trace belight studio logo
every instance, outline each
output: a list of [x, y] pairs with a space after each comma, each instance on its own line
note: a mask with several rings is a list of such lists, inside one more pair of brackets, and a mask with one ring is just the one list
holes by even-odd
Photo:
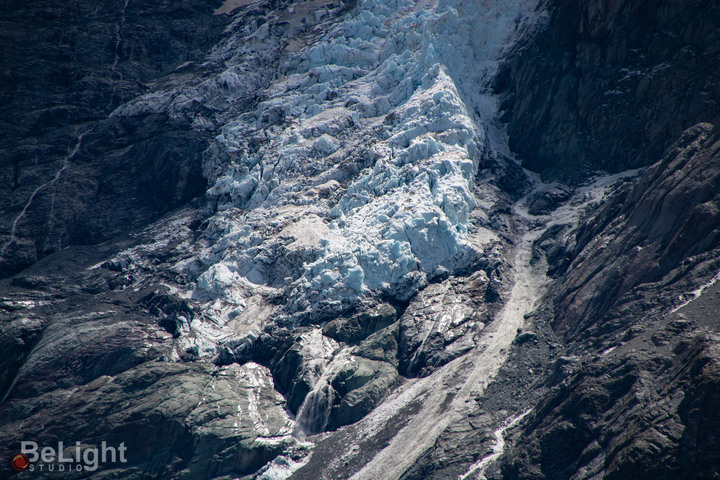
[[21, 453], [14, 456], [11, 461], [13, 469], [20, 472], [24, 471], [37, 472], [95, 472], [101, 464], [112, 463], [127, 463], [126, 453], [127, 449], [124, 442], [116, 447], [107, 445], [103, 440], [100, 446], [84, 444], [78, 441], [74, 446], [65, 446], [64, 442], [58, 442], [57, 446], [39, 446], [37, 442], [29, 441], [22, 441], [21, 446]]

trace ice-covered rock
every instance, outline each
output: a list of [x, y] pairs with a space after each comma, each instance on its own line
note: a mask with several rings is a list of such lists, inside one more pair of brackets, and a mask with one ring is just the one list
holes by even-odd
[[[486, 243], [470, 238], [478, 228], [469, 212], [493, 206], [476, 200], [475, 185], [493, 155], [485, 122], [495, 112], [490, 95], [483, 92], [497, 67], [498, 57], [515, 33], [519, 19], [531, 15], [534, 2], [514, 2], [510, 5], [468, 5], [450, 0], [434, 6], [405, 1], [384, 2], [364, 0], [307, 46], [289, 53], [280, 63], [281, 76], [266, 88], [266, 97], [255, 109], [226, 123], [208, 152], [204, 168], [212, 183], [207, 196], [216, 200], [219, 212], [232, 211], [232, 219], [220, 213], [214, 222], [243, 226], [208, 233], [212, 254], [207, 254], [196, 288], [219, 298], [238, 296], [232, 291], [245, 282], [269, 285], [282, 289], [286, 313], [300, 319], [318, 320], [345, 312], [367, 298], [384, 294], [404, 302], [413, 297], [436, 271], [456, 272], [472, 268], [485, 254]], [[294, 211], [299, 219], [313, 211], [326, 227], [316, 244], [307, 245], [280, 285], [258, 261], [265, 254], [279, 259], [290, 252], [266, 227], [277, 219], [277, 209], [284, 205], [305, 206]], [[339, 185], [327, 201], [317, 204], [315, 189], [331, 180]], [[479, 34], [472, 29], [479, 20], [486, 26]]]
[[[184, 282], [172, 286], [171, 294], [184, 298], [194, 315], [179, 322], [169, 360], [212, 359], [219, 365], [262, 363], [270, 369], [276, 389], [286, 396], [289, 410], [296, 414], [293, 432], [300, 437], [357, 421], [381, 403], [395, 385], [400, 373], [425, 376], [474, 348], [483, 329], [500, 306], [503, 278], [503, 214], [509, 210], [497, 176], [509, 168], [498, 151], [505, 151], [490, 123], [498, 108], [488, 87], [502, 54], [532, 12], [535, 2], [521, 0], [504, 4], [361, 0], [341, 13], [337, 5], [317, 0], [271, 11], [265, 6], [248, 4], [209, 58], [208, 73], [202, 80], [155, 91], [118, 108], [113, 115], [119, 117], [163, 112], [171, 117], [192, 117], [196, 129], [216, 129], [203, 158], [203, 173], [208, 181], [203, 222], [183, 239], [182, 254], [170, 270]], [[141, 265], [153, 251], [130, 250], [118, 256], [118, 265]], [[279, 460], [274, 473], [290, 469]]]

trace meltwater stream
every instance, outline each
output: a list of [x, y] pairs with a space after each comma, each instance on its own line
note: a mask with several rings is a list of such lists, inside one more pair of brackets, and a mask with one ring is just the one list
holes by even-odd
[[338, 352], [325, 366], [320, 376], [316, 381], [312, 389], [307, 395], [299, 409], [296, 418], [296, 425], [294, 433], [299, 439], [303, 440], [308, 436], [322, 432], [326, 427], [335, 396], [335, 392], [330, 382], [348, 362], [350, 350], [346, 348]]
[[482, 458], [474, 464], [471, 467], [466, 473], [457, 478], [460, 480], [485, 480], [484, 474], [488, 467], [494, 462], [503, 454], [505, 446], [505, 433], [510, 429], [518, 425], [533, 409], [529, 409], [521, 414], [511, 417], [507, 420], [497, 429], [493, 433], [495, 441], [492, 447], [492, 454]]

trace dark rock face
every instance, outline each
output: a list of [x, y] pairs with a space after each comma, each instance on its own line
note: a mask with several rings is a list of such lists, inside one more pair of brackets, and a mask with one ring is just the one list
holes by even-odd
[[[28, 398], [19, 398], [4, 408], [3, 437], [9, 442], [2, 452], [3, 458], [9, 458], [30, 430], [36, 430], [33, 439], [51, 445], [57, 438], [53, 432], [62, 430], [68, 438], [90, 438], [106, 441], [109, 445], [130, 444], [126, 464], [118, 464], [123, 470], [123, 478], [143, 478], [147, 471], [153, 471], [155, 476], [171, 477], [178, 474], [201, 478], [212, 478], [232, 472], [251, 474], [283, 450], [282, 440], [265, 446], [253, 441], [257, 437], [243, 433], [252, 431], [252, 423], [237, 425], [234, 419], [220, 412], [229, 408], [247, 407], [247, 391], [259, 394], [264, 415], [272, 422], [278, 420], [277, 427], [270, 427], [271, 436], [289, 432], [282, 407], [283, 401], [272, 388], [271, 380], [259, 388], [247, 380], [258, 372], [246, 372], [236, 365], [222, 368], [213, 378], [209, 375], [214, 367], [197, 363], [187, 365], [169, 362], [151, 362], [127, 370], [116, 376], [102, 376], [91, 382], [78, 386], [70, 393], [62, 389], [43, 395], [36, 394]], [[7, 421], [9, 416], [27, 418], [19, 424]], [[72, 419], [65, 415], [67, 408], [75, 412]], [[83, 477], [88, 474], [71, 474], [71, 478]], [[89, 401], [93, 408], [86, 408]]]
[[[570, 479], [582, 475], [586, 478], [630, 479], [639, 477], [696, 479], [713, 478], [720, 463], [715, 432], [720, 424], [717, 392], [720, 385], [717, 335], [697, 334], [687, 323], [701, 325], [707, 321], [705, 308], [718, 308], [718, 295], [714, 291], [710, 299], [703, 299], [701, 311], [686, 309], [672, 317], [668, 323], [653, 323], [651, 332], [643, 332], [607, 354], [583, 360], [575, 356], [572, 363], [561, 357], [556, 364], [556, 374], [548, 378], [550, 393], [537, 406], [503, 462], [503, 479]], [[657, 342], [658, 335], [665, 332], [673, 339], [669, 342]]]
[[670, 149], [663, 160], [648, 169], [632, 187], [621, 192], [577, 233], [576, 245], [571, 255], [574, 259], [565, 272], [553, 322], [554, 329], [563, 335], [570, 336], [586, 328], [592, 323], [597, 328], [600, 319], [624, 296], [630, 295], [640, 285], [659, 282], [656, 288], [670, 287], [678, 279], [686, 276], [700, 263], [717, 258], [720, 245], [720, 214], [717, 207], [720, 197], [720, 143], [712, 126], [705, 124], [689, 129], [680, 141]]
[[493, 285], [498, 282], [494, 274], [490, 280], [484, 270], [480, 271], [467, 278], [450, 278], [440, 283], [431, 285], [424, 290], [412, 301], [400, 320], [399, 333], [399, 351], [400, 371], [407, 376], [426, 376], [434, 370], [474, 348], [478, 336], [492, 317], [492, 313], [498, 309], [500, 297], [493, 289]]
[[711, 125], [702, 124], [688, 130], [661, 161], [646, 170], [636, 181], [620, 187], [613, 198], [565, 240], [564, 254], [571, 260], [561, 266], [547, 301], [550, 310], [541, 311], [534, 321], [547, 321], [564, 340], [568, 356], [560, 357], [544, 377], [549, 393], [538, 404], [502, 463], [502, 476], [507, 479], [634, 478], [640, 477], [697, 479], [714, 477], [718, 467], [717, 437], [709, 432], [718, 428], [718, 346], [717, 329], [718, 287], [709, 284], [702, 296], [682, 307], [683, 303], [699, 294], [689, 292], [712, 279], [720, 269], [718, 201], [720, 160], [717, 132]]
[[145, 225], [202, 193], [206, 182], [201, 173], [200, 154], [207, 146], [207, 136], [190, 128], [190, 121], [169, 118], [165, 115], [148, 115], [141, 118], [106, 118], [118, 105], [148, 90], [155, 81], [171, 73], [179, 77], [176, 69], [186, 63], [185, 70], [196, 69], [191, 62], [200, 58], [216, 43], [227, 18], [212, 15], [213, 2], [126, 1], [94, 2], [81, 1], [70, 4], [50, 0], [41, 2], [4, 2], [0, 9], [0, 41], [4, 46], [0, 67], [0, 135], [4, 139], [0, 149], [0, 249], [0, 277], [19, 272], [42, 257], [69, 245], [94, 244]]
[[720, 21], [720, 7], [714, 3], [695, 0], [654, 2], [595, 0], [584, 1], [558, 0], [548, 3], [550, 15], [543, 31], [511, 59], [498, 79], [497, 88], [505, 94], [503, 120], [509, 122], [510, 148], [519, 154], [525, 167], [553, 178], [581, 180], [583, 171], [593, 170], [619, 171], [653, 164], [684, 130], [700, 122], [717, 122], [718, 110], [715, 100], [720, 92], [715, 66], [720, 62], [720, 52], [717, 26]]
[[554, 185], [541, 190], [532, 195], [528, 200], [528, 212], [532, 215], [542, 215], [547, 214], [555, 210], [563, 203], [571, 197], [572, 191], [569, 189], [560, 185]]
[[348, 318], [338, 318], [328, 323], [323, 329], [323, 334], [331, 338], [348, 343], [356, 343], [368, 337], [369, 335], [390, 325], [396, 320], [396, 312], [394, 307], [388, 304], [382, 304], [367, 311], [363, 311]]
[[359, 357], [353, 362], [348, 363], [333, 381], [333, 387], [342, 399], [330, 412], [328, 420], [327, 429], [332, 430], [356, 422], [369, 413], [382, 401], [398, 378], [398, 373], [394, 366], [386, 362], [371, 360]]
[[[1, 281], [0, 326], [0, 436], [7, 441], [0, 451], [3, 462], [18, 453], [21, 441], [30, 440], [46, 445], [79, 441], [98, 446], [102, 441], [117, 446], [123, 441], [128, 447], [127, 463], [110, 465], [93, 474], [99, 478], [111, 478], [122, 468], [122, 478], [169, 477], [213, 478], [229, 474], [248, 474], [256, 471], [287, 448], [292, 426], [285, 409], [286, 401], [275, 389], [271, 370], [256, 364], [219, 366], [187, 356], [187, 361], [173, 361], [176, 329], [182, 329], [194, 314], [183, 300], [158, 290], [159, 278], [148, 279], [147, 288], [137, 290], [124, 288], [123, 277], [139, 274], [130, 272], [127, 265], [99, 261], [126, 244], [109, 242], [98, 246], [70, 247], [40, 260], [21, 274]], [[87, 478], [87, 472], [66, 473], [68, 478]], [[246, 413], [257, 407], [264, 413], [262, 418]], [[158, 268], [167, 268], [158, 254]], [[40, 478], [47, 478], [49, 473], [33, 472]], [[267, 426], [257, 430], [258, 421]], [[238, 408], [247, 414], [237, 416]]]

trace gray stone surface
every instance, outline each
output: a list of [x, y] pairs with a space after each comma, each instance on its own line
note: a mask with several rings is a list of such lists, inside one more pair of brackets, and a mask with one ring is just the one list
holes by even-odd
[[667, 148], [687, 129], [700, 122], [716, 123], [719, 112], [713, 99], [720, 93], [715, 68], [719, 60], [716, 26], [720, 21], [720, 10], [717, 5], [699, 0], [665, 0], [651, 4], [634, 0], [611, 2], [604, 0], [552, 0], [543, 2], [551, 11], [541, 32], [526, 45], [522, 45], [506, 65], [505, 72], [498, 76], [497, 87], [506, 96], [503, 105], [512, 150], [519, 154], [525, 167], [551, 178], [582, 181], [587, 170], [621, 171], [655, 163]]
[[405, 311], [399, 322], [399, 350], [400, 370], [403, 374], [412, 376], [417, 375], [424, 376], [441, 366], [474, 348], [478, 335], [492, 319], [492, 315], [497, 309], [501, 301], [494, 285], [500, 283], [494, 275], [489, 279], [485, 271], [481, 270], [466, 278], [452, 277], [440, 283], [430, 285], [418, 294]]

